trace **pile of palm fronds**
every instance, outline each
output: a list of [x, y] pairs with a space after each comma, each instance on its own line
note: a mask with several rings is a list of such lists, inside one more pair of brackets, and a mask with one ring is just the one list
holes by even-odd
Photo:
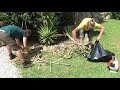
[[[88, 46], [90, 42], [88, 41], [88, 37], [86, 33], [83, 44], [81, 45], [79, 42], [78, 45], [78, 49], [77, 47], [75, 51], [80, 55], [85, 57], [89, 54], [91, 50]], [[69, 33], [64, 33], [67, 34], [65, 35], [69, 37], [68, 38], [72, 41], [73, 41], [74, 44], [74, 39], [72, 37]]]

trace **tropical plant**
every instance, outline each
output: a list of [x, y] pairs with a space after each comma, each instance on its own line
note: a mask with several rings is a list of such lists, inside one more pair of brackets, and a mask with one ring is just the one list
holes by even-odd
[[42, 44], [44, 44], [48, 45], [53, 44], [55, 39], [55, 34], [56, 36], [57, 32], [53, 25], [51, 25], [53, 24], [49, 25], [46, 23], [47, 24], [43, 24], [40, 28], [39, 30], [38, 28], [39, 38], [41, 39], [39, 39]]
[[73, 21], [74, 13], [72, 12], [0, 12], [0, 26], [4, 25], [2, 24], [3, 22], [5, 26], [6, 25], [10, 25], [11, 24], [16, 25], [24, 29], [28, 28], [32, 30], [32, 37], [30, 37], [36, 40], [37, 39], [38, 41], [38, 36], [37, 38], [38, 33], [37, 28], [40, 28], [40, 26], [47, 23], [50, 26], [51, 25], [55, 27], [58, 33], [63, 33], [64, 27], [65, 26], [70, 24], [70, 25], [72, 24], [74, 20]]

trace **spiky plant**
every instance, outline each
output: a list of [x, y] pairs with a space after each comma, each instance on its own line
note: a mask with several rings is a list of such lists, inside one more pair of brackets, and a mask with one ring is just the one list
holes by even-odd
[[39, 30], [38, 28], [38, 30], [40, 41], [43, 45], [44, 44], [48, 45], [53, 44], [55, 39], [55, 34], [56, 36], [57, 32], [52, 24], [48, 25], [47, 23], [45, 24], [43, 24], [40, 28]]

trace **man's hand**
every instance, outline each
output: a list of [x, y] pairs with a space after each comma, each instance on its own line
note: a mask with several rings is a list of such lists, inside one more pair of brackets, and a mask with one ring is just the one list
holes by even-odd
[[23, 51], [24, 50], [28, 52], [30, 52], [30, 51], [29, 47], [23, 47]]
[[96, 41], [99, 41], [100, 37], [99, 35], [96, 39]]
[[20, 45], [19, 48], [22, 50], [20, 51], [24, 51], [24, 50]]

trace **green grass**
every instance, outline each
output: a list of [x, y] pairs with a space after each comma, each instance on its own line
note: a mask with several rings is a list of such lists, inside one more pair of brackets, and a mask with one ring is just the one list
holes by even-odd
[[[107, 68], [107, 63], [105, 62], [92, 62], [88, 61], [84, 58], [75, 53], [74, 53], [72, 58], [70, 59], [64, 59], [59, 61], [59, 62], [67, 64], [70, 64], [71, 66], [58, 65], [54, 64], [52, 66], [52, 72], [50, 72], [50, 65], [46, 64], [41, 64], [41, 65], [36, 63], [32, 68], [24, 69], [20, 68], [22, 69], [22, 74], [24, 78], [120, 78], [120, 71], [117, 73], [111, 73]], [[100, 42], [104, 48], [105, 49], [115, 53], [116, 57], [120, 63], [120, 21], [112, 19], [112, 20], [107, 21], [103, 23], [102, 23], [105, 27], [105, 32], [102, 37], [101, 36]], [[54, 56], [50, 53], [42, 53], [42, 54], [45, 58], [47, 61], [52, 60], [52, 61], [56, 60], [60, 57]], [[94, 38], [94, 42], [96, 37], [96, 35]]]

